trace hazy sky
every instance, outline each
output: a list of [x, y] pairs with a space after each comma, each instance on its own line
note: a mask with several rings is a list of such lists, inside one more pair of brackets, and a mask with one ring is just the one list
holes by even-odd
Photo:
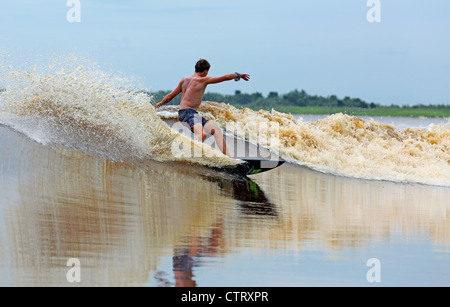
[[185, 0], [146, 1], [142, 0], [81, 0], [81, 22], [68, 23], [66, 15], [70, 8], [66, 6], [66, 0], [0, 0], [0, 51], [15, 55], [17, 60], [50, 58], [71, 53], [80, 53], [102, 64], [106, 70], [117, 70], [126, 75], [141, 77], [142, 84], [155, 90], [173, 89], [184, 75], [192, 74], [195, 62], [200, 58], [207, 58], [212, 65], [210, 75], [221, 75], [237, 71], [252, 74], [251, 82], [230, 82], [209, 86], [208, 91], [232, 93], [236, 90], [247, 92], [258, 91], [266, 95], [270, 91], [277, 91], [281, 94], [296, 89], [303, 89], [309, 94], [359, 97], [367, 101], [385, 104], [450, 104], [450, 0], [381, 0], [381, 23], [368, 23], [366, 16], [368, 11], [367, 0], [295, 0], [289, 1], [237, 0], [215, 1]]

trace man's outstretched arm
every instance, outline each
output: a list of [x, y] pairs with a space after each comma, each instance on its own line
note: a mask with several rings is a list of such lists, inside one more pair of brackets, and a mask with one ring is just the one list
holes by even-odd
[[176, 96], [182, 92], [182, 90], [181, 81], [178, 86], [170, 93], [163, 98], [160, 103], [155, 104], [155, 108], [157, 108], [169, 102], [176, 97]]
[[249, 81], [250, 77], [251, 76], [247, 74], [231, 73], [233, 74], [229, 74], [218, 77], [207, 77], [206, 79], [206, 83], [209, 84], [213, 84], [231, 80], [236, 79], [242, 79], [246, 81]]

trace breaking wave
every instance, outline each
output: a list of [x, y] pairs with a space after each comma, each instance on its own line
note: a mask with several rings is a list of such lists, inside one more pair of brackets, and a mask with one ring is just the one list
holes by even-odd
[[[174, 161], [219, 167], [237, 164], [236, 160], [228, 158], [209, 146], [194, 141], [168, 126], [162, 119], [176, 118], [176, 110], [169, 108], [156, 112], [148, 95], [134, 88], [127, 79], [102, 71], [97, 64], [70, 57], [67, 61], [58, 60], [44, 69], [35, 68], [25, 71], [18, 71], [0, 62], [0, 85], [7, 89], [0, 93], [0, 124], [6, 125], [45, 145], [54, 146], [60, 145], [74, 148], [84, 152], [104, 156], [113, 160], [144, 160], [148, 159], [164, 162]], [[204, 102], [198, 110], [205, 116], [238, 137], [245, 139], [278, 154], [290, 163], [306, 166], [319, 171], [358, 178], [419, 183], [450, 186], [450, 124], [435, 125], [425, 129], [411, 129], [399, 130], [391, 126], [342, 114], [336, 114], [315, 122], [298, 121], [290, 114], [236, 108], [224, 103]], [[174, 143], [202, 152], [202, 156], [175, 155], [172, 147]], [[269, 132], [269, 137], [261, 138], [261, 131]]]
[[[6, 91], [0, 93], [0, 124], [6, 125], [24, 134], [28, 137], [42, 144], [51, 146], [60, 145], [71, 147], [84, 152], [104, 156], [113, 160], [143, 160], [150, 159], [162, 162], [172, 161], [221, 167], [221, 166], [239, 164], [236, 160], [227, 157], [208, 146], [194, 141], [172, 129], [157, 115], [148, 95], [130, 85], [130, 81], [103, 71], [97, 65], [71, 56], [68, 60], [58, 60], [44, 69], [35, 68], [24, 72], [15, 70], [10, 67], [1, 71], [0, 82], [6, 85]], [[173, 144], [177, 144], [201, 153], [201, 155], [173, 155]]]
[[[202, 103], [200, 110], [205, 116], [230, 129], [240, 136], [269, 149], [277, 151], [281, 157], [290, 162], [312, 168], [319, 171], [358, 178], [404, 182], [411, 182], [450, 186], [450, 123], [432, 125], [427, 129], [410, 129], [398, 130], [392, 126], [343, 114], [335, 114], [315, 122], [306, 122], [294, 119], [292, 115], [272, 111], [271, 113], [261, 110], [257, 112], [246, 108], [239, 110], [227, 104], [211, 102]], [[271, 135], [277, 135], [261, 143], [260, 131], [277, 130]]]

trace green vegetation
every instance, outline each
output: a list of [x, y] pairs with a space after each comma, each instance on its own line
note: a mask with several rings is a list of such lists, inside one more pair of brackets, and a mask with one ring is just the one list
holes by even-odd
[[[260, 93], [247, 94], [237, 90], [234, 95], [225, 95], [218, 93], [205, 93], [203, 100], [208, 101], [224, 102], [240, 108], [246, 107], [256, 110], [262, 109], [269, 110], [274, 109], [279, 112], [298, 114], [326, 114], [343, 113], [353, 115], [386, 116], [429, 117], [450, 117], [450, 105], [426, 105], [404, 106], [393, 105], [385, 106], [371, 102], [369, 103], [358, 98], [352, 98], [347, 96], [341, 99], [334, 95], [326, 97], [308, 94], [303, 90], [301, 91], [295, 90], [281, 96], [276, 92], [271, 92], [265, 97]], [[155, 101], [159, 101], [171, 91], [159, 91], [151, 93], [154, 97]], [[180, 104], [181, 95], [179, 95], [169, 104]]]
[[296, 114], [329, 114], [342, 113], [352, 115], [384, 116], [422, 117], [450, 117], [450, 106], [439, 106], [431, 105], [429, 106], [415, 106], [411, 107], [385, 106], [379, 106], [375, 108], [368, 109], [349, 107], [350, 108], [342, 107], [293, 107], [285, 106], [275, 107], [274, 109], [280, 112]]

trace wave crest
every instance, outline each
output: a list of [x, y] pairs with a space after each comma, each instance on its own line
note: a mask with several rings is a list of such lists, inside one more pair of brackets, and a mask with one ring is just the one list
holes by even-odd
[[388, 180], [400, 182], [412, 182], [450, 186], [450, 123], [432, 126], [428, 129], [411, 129], [399, 130], [389, 125], [382, 124], [372, 120], [366, 120], [340, 113], [312, 123], [294, 119], [293, 115], [276, 112], [254, 111], [247, 108], [239, 110], [229, 105], [212, 102], [202, 103], [200, 110], [209, 118], [237, 132], [242, 137], [254, 142], [258, 142], [260, 131], [272, 130], [275, 125], [279, 130], [277, 134], [278, 140], [272, 140], [265, 144], [258, 144], [272, 150], [276, 150], [283, 158], [292, 163], [307, 166], [316, 170], [335, 174], [367, 179]]
[[[94, 64], [86, 65], [72, 59], [68, 64], [57, 62], [43, 70], [34, 69], [24, 72], [10, 70], [2, 75], [2, 80], [9, 85], [0, 95], [0, 122], [15, 129], [36, 141], [45, 145], [59, 145], [68, 146], [89, 153], [105, 156], [114, 160], [141, 160], [150, 159], [163, 162], [172, 161], [217, 166], [233, 165], [239, 163], [219, 153], [210, 147], [191, 140], [167, 126], [156, 113], [154, 108], [150, 103], [151, 98], [145, 93], [132, 87], [128, 80], [102, 71]], [[174, 155], [172, 146], [174, 143], [183, 145], [187, 148], [192, 148], [202, 154], [194, 157]]]

